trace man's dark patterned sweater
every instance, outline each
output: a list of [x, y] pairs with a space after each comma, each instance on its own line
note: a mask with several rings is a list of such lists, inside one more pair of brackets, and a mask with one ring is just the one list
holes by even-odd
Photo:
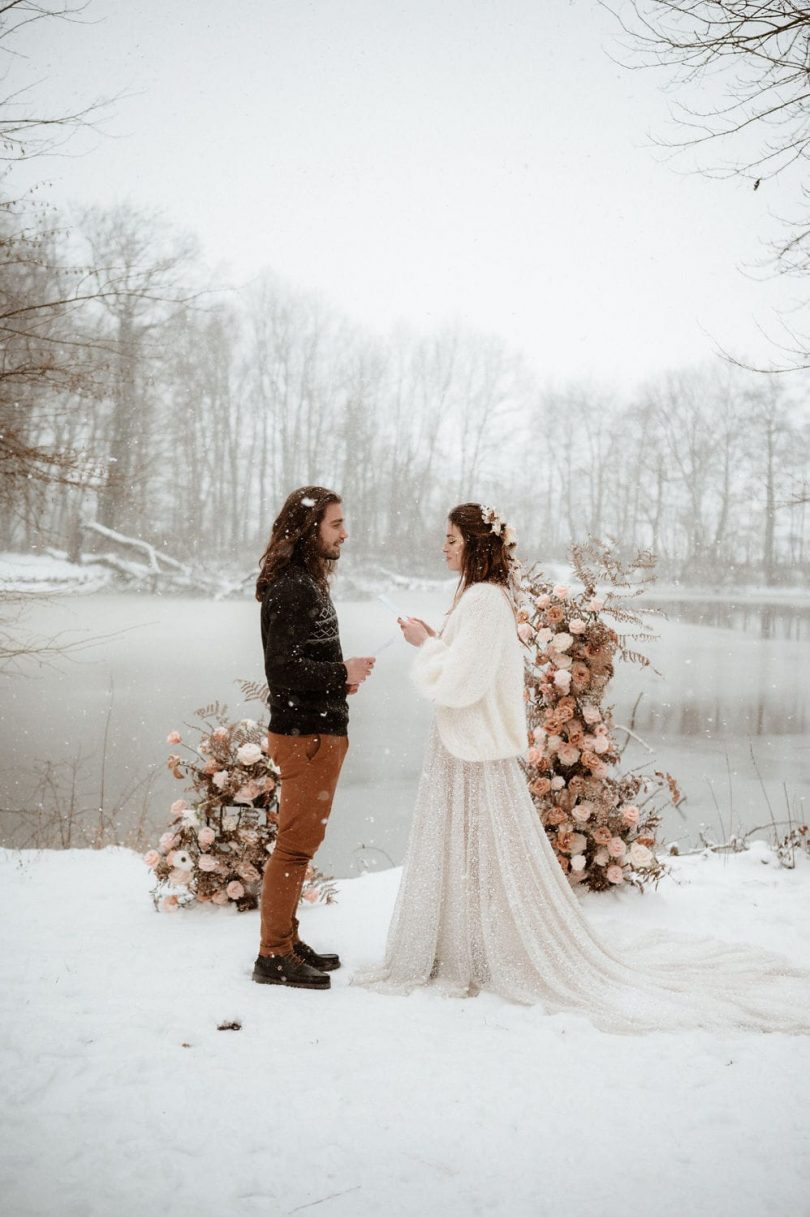
[[347, 673], [342, 654], [334, 605], [327, 591], [322, 590], [301, 564], [293, 563], [276, 577], [265, 592], [261, 609], [261, 632], [267, 682], [270, 692], [270, 731], [286, 735], [325, 734], [348, 735]]

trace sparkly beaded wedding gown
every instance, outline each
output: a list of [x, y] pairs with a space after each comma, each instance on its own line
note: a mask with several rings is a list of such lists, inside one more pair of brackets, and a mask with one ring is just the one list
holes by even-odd
[[419, 786], [400, 887], [388, 935], [384, 964], [357, 974], [352, 982], [399, 995], [428, 983], [447, 995], [471, 996], [484, 988], [516, 1002], [540, 1005], [546, 1012], [581, 1012], [602, 1030], [617, 1033], [695, 1029], [750, 1029], [810, 1034], [810, 975], [778, 955], [728, 943], [656, 931], [605, 944], [591, 928], [560, 867], [538, 817], [517, 758], [526, 746], [522, 650], [516, 635], [514, 615], [504, 590], [493, 584], [474, 584], [463, 593], [441, 636], [429, 638], [418, 651], [412, 675], [418, 688], [435, 702], [436, 712]]

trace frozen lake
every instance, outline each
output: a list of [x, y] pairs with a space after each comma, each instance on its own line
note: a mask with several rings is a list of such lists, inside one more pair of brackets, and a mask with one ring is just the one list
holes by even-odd
[[[263, 680], [256, 602], [149, 597], [126, 594], [92, 594], [44, 599], [28, 619], [35, 632], [75, 639], [109, 636], [69, 659], [47, 668], [26, 667], [24, 677], [2, 679], [3, 762], [0, 777], [0, 804], [5, 810], [31, 806], [32, 768], [45, 760], [64, 762], [80, 753], [86, 758], [80, 781], [85, 805], [97, 798], [103, 737], [109, 714], [106, 786], [108, 800], [152, 772], [148, 817], [157, 832], [180, 788], [164, 768], [167, 731], [191, 722], [194, 709], [219, 698], [235, 715], [262, 718], [260, 706], [242, 701], [235, 680]], [[659, 623], [660, 640], [647, 649], [662, 676], [621, 664], [610, 691], [617, 723], [628, 723], [636, 699], [635, 730], [654, 752], [631, 740], [624, 757], [626, 768], [651, 761], [675, 774], [688, 798], [681, 813], [669, 813], [663, 837], [689, 843], [704, 822], [713, 834], [770, 822], [765, 792], [777, 818], [806, 816], [810, 777], [810, 751], [807, 747], [810, 613], [803, 607], [705, 604], [690, 599], [672, 607], [672, 618]], [[319, 863], [340, 877], [401, 862], [430, 713], [407, 680], [411, 653], [381, 603], [337, 601], [345, 655], [372, 653], [391, 637], [395, 642], [381, 651], [374, 676], [351, 702], [351, 745]], [[446, 593], [390, 593], [403, 610], [439, 624], [453, 585]], [[124, 831], [134, 822], [139, 805], [136, 797], [125, 812]], [[21, 843], [7, 835], [13, 816], [4, 815], [4, 844]]]

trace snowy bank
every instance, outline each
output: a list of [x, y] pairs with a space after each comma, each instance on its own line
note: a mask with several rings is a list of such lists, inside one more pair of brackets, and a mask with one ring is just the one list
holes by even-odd
[[83, 564], [72, 563], [65, 558], [46, 554], [0, 552], [0, 591], [7, 594], [54, 593], [80, 592], [85, 594], [108, 588], [114, 578], [113, 572], [99, 564], [91, 561]]
[[[8, 1217], [124, 1217], [294, 1214], [316, 1208], [321, 1217], [466, 1217], [473, 1213], [521, 1217], [683, 1217], [758, 1217], [807, 1213], [810, 1179], [806, 1131], [810, 1123], [810, 1037], [706, 1033], [611, 1036], [595, 1031], [585, 1019], [509, 1005], [490, 995], [455, 1002], [428, 991], [397, 999], [348, 986], [352, 970], [380, 956], [400, 871], [389, 871], [341, 882], [337, 905], [303, 909], [301, 934], [315, 946], [340, 949], [345, 963], [326, 994], [252, 985], [258, 916], [203, 907], [171, 915], [156, 915], [147, 894], [150, 880], [139, 855], [113, 848], [102, 852], [0, 851], [0, 905], [8, 939], [0, 967], [2, 1014], [2, 1193]], [[670, 927], [770, 947], [809, 967], [810, 863], [780, 870], [764, 844], [726, 858], [704, 855], [673, 859], [673, 876], [656, 891], [583, 895], [587, 913], [605, 934], [612, 924]], [[240, 1021], [242, 1030], [216, 1030], [223, 1021]]]

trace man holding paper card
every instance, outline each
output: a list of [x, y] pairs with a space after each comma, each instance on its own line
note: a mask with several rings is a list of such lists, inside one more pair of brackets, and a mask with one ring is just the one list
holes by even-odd
[[348, 695], [355, 694], [374, 668], [374, 657], [343, 659], [335, 610], [329, 592], [329, 581], [347, 535], [340, 496], [320, 486], [305, 486], [289, 495], [274, 524], [268, 546], [261, 560], [256, 595], [261, 604], [261, 632], [271, 715], [267, 750], [281, 771], [278, 832], [274, 849], [265, 866], [262, 892], [260, 949], [252, 977], [258, 983], [325, 989], [331, 984], [328, 972], [340, 966], [338, 955], [318, 953], [299, 939], [296, 912], [308, 866], [322, 841], [348, 743]]

